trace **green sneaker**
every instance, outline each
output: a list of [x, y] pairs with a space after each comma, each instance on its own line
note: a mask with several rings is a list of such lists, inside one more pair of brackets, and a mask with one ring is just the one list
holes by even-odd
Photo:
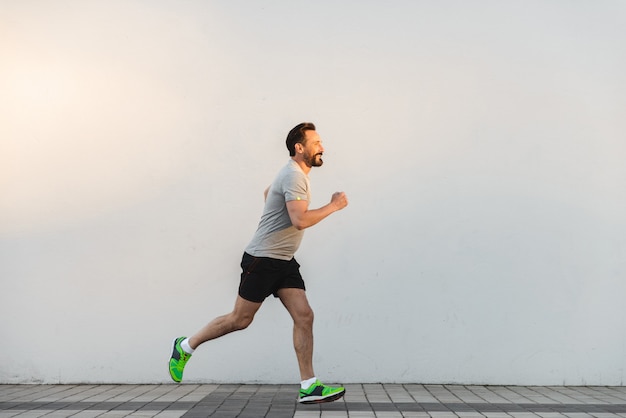
[[345, 393], [345, 388], [341, 387], [332, 387], [324, 385], [318, 380], [306, 390], [302, 389], [300, 390], [298, 403], [309, 404], [331, 402], [340, 399]]
[[191, 358], [191, 354], [186, 353], [179, 344], [187, 337], [179, 337], [174, 340], [173, 345], [173, 349], [172, 354], [169, 361], [169, 370], [171, 378], [179, 384], [182, 380], [184, 368], [187, 362]]

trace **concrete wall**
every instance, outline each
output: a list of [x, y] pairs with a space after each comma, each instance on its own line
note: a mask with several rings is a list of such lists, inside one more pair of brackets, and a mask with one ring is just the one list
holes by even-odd
[[[240, 255], [255, 229], [262, 207], [262, 192], [288, 157], [283, 141], [288, 129], [304, 120], [315, 122], [326, 146], [325, 166], [312, 171], [313, 206], [323, 206], [335, 190], [345, 190], [351, 206], [307, 231], [298, 256], [316, 315], [316, 369], [326, 381], [524, 384], [622, 385], [626, 358], [626, 5], [620, 1], [322, 1], [4, 1], [0, 3], [0, 348], [0, 383], [167, 382], [166, 364], [172, 337], [192, 333], [213, 317], [230, 311], [237, 291]], [[249, 330], [203, 346], [190, 362], [185, 379], [197, 382], [295, 382], [299, 378], [291, 343], [291, 321], [279, 302], [270, 299]]]

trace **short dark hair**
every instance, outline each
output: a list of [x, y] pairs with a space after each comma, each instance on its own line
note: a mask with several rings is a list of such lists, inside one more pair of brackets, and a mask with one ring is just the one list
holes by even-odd
[[316, 129], [315, 124], [308, 122], [303, 122], [294, 127], [288, 134], [286, 140], [286, 145], [289, 152], [290, 156], [295, 156], [295, 143], [304, 143], [305, 139], [305, 132], [311, 130], [315, 131]]

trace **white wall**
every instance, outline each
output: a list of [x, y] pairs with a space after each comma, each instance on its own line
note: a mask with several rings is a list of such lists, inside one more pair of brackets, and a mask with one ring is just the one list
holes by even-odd
[[[347, 191], [351, 206], [308, 231], [298, 255], [316, 314], [316, 369], [326, 381], [524, 384], [623, 384], [626, 355], [626, 134], [626, 4], [621, 1], [274, 1], [4, 1], [0, 3], [0, 352], [0, 383], [167, 382], [166, 362], [172, 337], [190, 333], [231, 308], [237, 291], [240, 255], [255, 229], [262, 207], [262, 192], [288, 157], [283, 141], [288, 129], [305, 119], [315, 122], [326, 146], [325, 166], [312, 172], [313, 206], [323, 206], [335, 190]], [[288, 314], [271, 298], [248, 330], [202, 346], [189, 365], [185, 379], [196, 382], [296, 382], [298, 377]]]

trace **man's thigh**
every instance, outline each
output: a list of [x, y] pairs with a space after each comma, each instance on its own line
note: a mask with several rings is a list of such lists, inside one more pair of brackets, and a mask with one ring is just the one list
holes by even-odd
[[308, 301], [305, 290], [297, 288], [282, 288], [277, 291], [277, 295], [294, 320], [305, 318], [313, 314], [313, 312]]

